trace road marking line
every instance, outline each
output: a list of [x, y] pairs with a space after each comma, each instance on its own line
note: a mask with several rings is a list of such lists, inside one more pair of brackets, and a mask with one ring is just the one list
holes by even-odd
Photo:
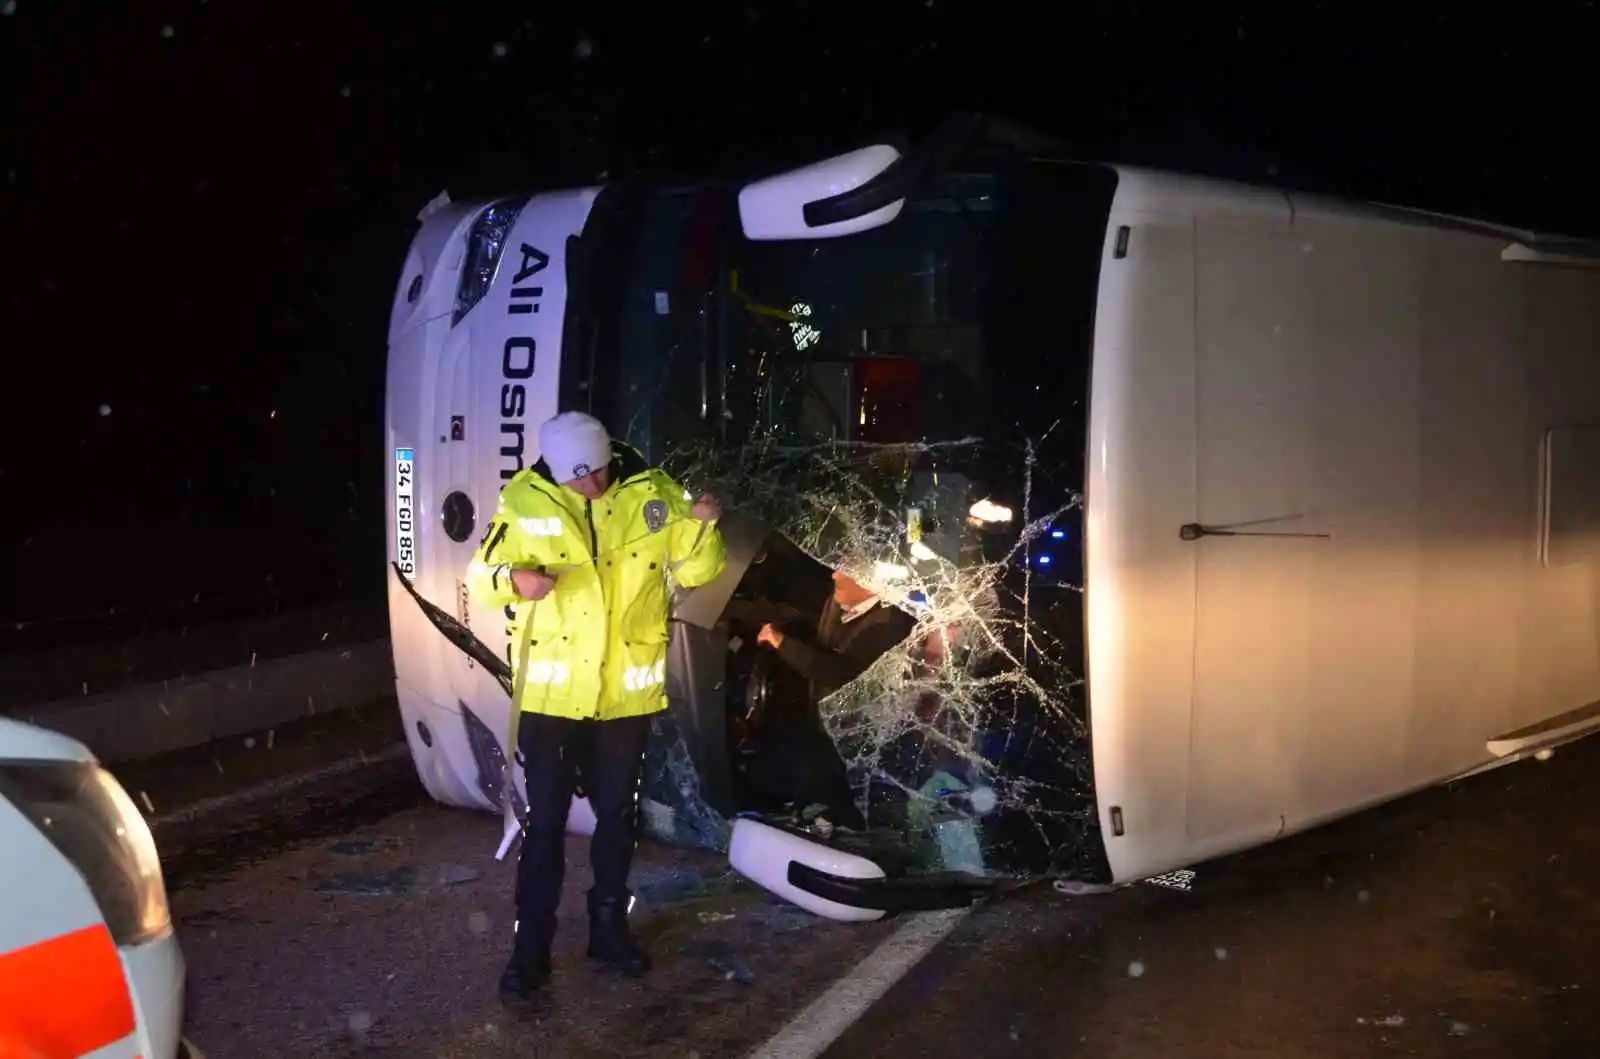
[[864, 1014], [974, 910], [970, 907], [915, 915], [764, 1044], [749, 1053], [747, 1059], [815, 1059]]
[[169, 812], [151, 817], [148, 822], [152, 828], [190, 822], [202, 817], [247, 803], [290, 792], [305, 786], [407, 756], [410, 751], [409, 745], [402, 741], [370, 754], [361, 754], [321, 767], [199, 801]]

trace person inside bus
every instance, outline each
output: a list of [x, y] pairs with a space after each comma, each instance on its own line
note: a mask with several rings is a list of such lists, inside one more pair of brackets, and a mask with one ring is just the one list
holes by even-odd
[[842, 570], [833, 573], [833, 591], [814, 628], [803, 633], [770, 622], [761, 626], [756, 642], [774, 651], [780, 662], [808, 683], [807, 708], [769, 724], [747, 768], [748, 783], [755, 792], [800, 804], [821, 804], [830, 823], [848, 829], [865, 830], [866, 824], [849, 788], [844, 761], [822, 725], [816, 704], [868, 669], [882, 655], [907, 638], [915, 621], [900, 608], [883, 603], [880, 592]]
[[668, 572], [680, 587], [695, 588], [719, 577], [726, 564], [718, 501], [708, 493], [691, 502], [684, 488], [629, 447], [613, 443], [603, 423], [583, 413], [565, 411], [539, 428], [540, 460], [508, 481], [468, 570], [469, 590], [482, 606], [511, 607], [515, 742], [526, 781], [527, 807], [515, 889], [517, 921], [513, 952], [499, 982], [501, 996], [510, 1001], [529, 999], [551, 974], [551, 950], [564, 874], [565, 827], [575, 783], [581, 783], [596, 818], [590, 849], [595, 884], [588, 894], [589, 956], [636, 977], [651, 966], [628, 929], [629, 877], [638, 827], [638, 791], [652, 716], [666, 707], [664, 673], [668, 631]]

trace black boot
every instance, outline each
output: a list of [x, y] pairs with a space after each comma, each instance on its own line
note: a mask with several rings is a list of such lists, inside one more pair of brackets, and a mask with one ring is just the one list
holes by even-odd
[[628, 898], [599, 898], [592, 891], [589, 895], [589, 914], [590, 938], [588, 952], [590, 957], [612, 966], [630, 976], [637, 977], [651, 969], [651, 962], [632, 937], [627, 920]]
[[519, 923], [517, 936], [513, 953], [499, 980], [499, 997], [506, 1002], [524, 1002], [530, 1000], [549, 979], [552, 971], [550, 951], [553, 929], [530, 929], [526, 935], [523, 929], [531, 925]]

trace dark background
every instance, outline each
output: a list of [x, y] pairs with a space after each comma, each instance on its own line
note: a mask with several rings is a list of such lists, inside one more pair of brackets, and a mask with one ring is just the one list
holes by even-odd
[[1065, 7], [943, 0], [760, 4], [449, 4], [0, 0], [0, 61], [8, 110], [3, 141], [4, 323], [8, 443], [0, 459], [13, 578], [0, 646], [12, 650], [108, 634], [119, 626], [215, 620], [342, 597], [381, 598], [384, 571], [381, 438], [387, 312], [417, 210], [444, 187], [455, 197], [583, 182], [645, 168], [688, 171], [729, 158], [849, 148], [884, 130], [925, 133], [954, 107], [981, 108], [1074, 140], [1088, 154], [1380, 200], [1581, 235], [1599, 234], [1592, 153], [1599, 13], [1594, 2], [1411, 6], [1377, 16], [1361, 4], [1078, 4]]

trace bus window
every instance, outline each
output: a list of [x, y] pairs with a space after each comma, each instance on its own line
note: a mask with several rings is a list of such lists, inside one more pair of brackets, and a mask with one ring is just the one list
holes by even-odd
[[984, 178], [954, 181], [949, 193], [911, 201], [895, 223], [848, 238], [807, 242], [742, 242], [737, 248], [729, 385], [738, 434], [766, 432], [794, 441], [867, 442], [880, 445], [932, 443], [968, 437], [989, 418], [982, 324], [992, 212]]

